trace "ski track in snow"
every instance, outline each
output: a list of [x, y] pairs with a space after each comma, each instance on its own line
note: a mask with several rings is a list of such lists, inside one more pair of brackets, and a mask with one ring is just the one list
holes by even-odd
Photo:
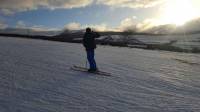
[[0, 104], [0, 112], [199, 112], [200, 110], [200, 58], [200, 54], [190, 54], [170, 52], [145, 50], [104, 46], [98, 46], [96, 53], [96, 58], [99, 68], [105, 71], [113, 73], [111, 77], [107, 77], [88, 74], [70, 70], [69, 68], [73, 65], [85, 66], [85, 62], [86, 58], [84, 50], [80, 44], [63, 43], [39, 40], [0, 37]]

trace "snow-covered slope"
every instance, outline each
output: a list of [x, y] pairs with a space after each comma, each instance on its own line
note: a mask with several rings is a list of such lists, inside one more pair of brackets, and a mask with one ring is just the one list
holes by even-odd
[[103, 46], [99, 46], [96, 52], [96, 58], [99, 68], [112, 73], [112, 77], [106, 77], [73, 71], [69, 69], [73, 64], [85, 66], [85, 54], [84, 50], [80, 44], [61, 43], [48, 41], [13, 38], [4, 38], [0, 37], [0, 104], [0, 112], [199, 112], [200, 110], [200, 60], [200, 55], [196, 54], [188, 54], [145, 50]]

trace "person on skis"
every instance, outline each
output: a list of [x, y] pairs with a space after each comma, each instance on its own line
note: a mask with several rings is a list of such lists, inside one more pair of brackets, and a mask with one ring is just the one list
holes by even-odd
[[89, 28], [86, 28], [86, 31], [83, 37], [83, 46], [85, 47], [87, 55], [87, 59], [89, 63], [90, 67], [88, 70], [88, 72], [94, 72], [98, 70], [97, 67], [96, 62], [94, 57], [95, 55], [96, 44], [95, 39], [96, 38], [100, 37], [100, 35], [96, 32], [94, 32], [90, 29], [92, 28], [87, 27]]

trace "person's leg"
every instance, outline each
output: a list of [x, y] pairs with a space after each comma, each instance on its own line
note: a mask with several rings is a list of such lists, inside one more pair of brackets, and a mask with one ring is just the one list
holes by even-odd
[[91, 69], [92, 66], [90, 65], [92, 65], [91, 62], [92, 64], [91, 59], [91, 53], [88, 49], [87, 52], [87, 59], [89, 63]]
[[95, 69], [96, 71], [96, 62], [94, 56], [95, 58], [95, 53], [93, 49], [91, 52], [92, 59], [91, 57], [92, 63], [92, 69]]
[[87, 58], [89, 62], [90, 66], [90, 69], [96, 69], [96, 63], [94, 57], [94, 50], [88, 50], [87, 53]]

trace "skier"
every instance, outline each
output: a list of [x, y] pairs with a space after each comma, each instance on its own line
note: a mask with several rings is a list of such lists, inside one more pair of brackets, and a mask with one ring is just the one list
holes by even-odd
[[87, 59], [90, 65], [90, 69], [89, 67], [88, 72], [96, 72], [98, 70], [97, 67], [96, 62], [94, 57], [95, 55], [96, 44], [95, 39], [96, 38], [100, 37], [100, 35], [96, 32], [94, 32], [90, 29], [92, 28], [87, 27], [89, 28], [86, 28], [86, 31], [83, 37], [83, 46], [85, 47], [87, 55]]

